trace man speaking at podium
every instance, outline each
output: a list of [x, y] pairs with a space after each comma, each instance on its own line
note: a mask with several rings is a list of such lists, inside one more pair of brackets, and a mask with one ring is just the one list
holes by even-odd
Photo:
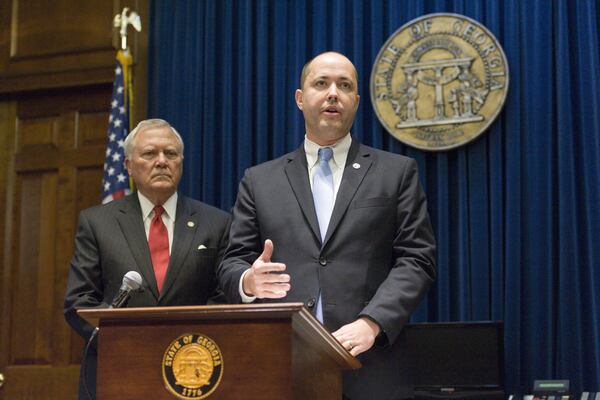
[[[217, 294], [216, 269], [226, 248], [230, 218], [226, 212], [178, 194], [177, 187], [182, 174], [183, 142], [180, 136], [168, 122], [156, 118], [140, 122], [124, 141], [125, 165], [137, 188], [137, 192], [104, 205], [93, 207], [81, 212], [75, 240], [75, 251], [69, 272], [64, 309], [67, 322], [87, 341], [95, 328], [76, 315], [79, 308], [107, 307], [119, 289], [124, 275], [131, 270], [139, 272], [143, 278], [142, 291], [133, 295], [128, 305], [136, 307], [151, 306], [201, 305]], [[95, 391], [96, 349], [91, 349], [87, 359], [87, 385], [92, 395]], [[80, 379], [79, 399], [87, 399]]]
[[419, 183], [416, 164], [412, 159], [361, 145], [349, 134], [359, 103], [357, 72], [351, 61], [339, 53], [328, 52], [319, 55], [305, 65], [302, 72], [300, 86], [295, 95], [297, 105], [304, 115], [306, 134], [303, 145], [295, 151], [277, 159], [248, 169], [242, 179], [233, 213], [229, 245], [218, 273], [221, 284], [231, 302], [303, 302], [345, 348], [362, 362], [364, 368], [344, 373], [343, 397], [352, 400], [369, 399], [399, 399], [411, 396], [401, 362], [403, 347], [401, 330], [435, 278], [435, 242], [427, 210], [425, 195]]

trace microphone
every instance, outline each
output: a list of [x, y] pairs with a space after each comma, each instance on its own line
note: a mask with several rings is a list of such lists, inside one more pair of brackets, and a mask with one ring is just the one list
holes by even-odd
[[131, 292], [139, 290], [142, 284], [142, 277], [138, 272], [134, 271], [129, 271], [124, 275], [121, 287], [113, 299], [109, 308], [120, 308], [124, 306], [127, 302], [131, 296]]
[[[124, 275], [121, 286], [109, 307], [110, 308], [120, 308], [124, 306], [131, 296], [131, 292], [141, 290], [142, 278], [138, 272], [134, 271], [129, 271]], [[87, 368], [86, 361], [90, 346], [98, 334], [100, 328], [96, 327], [90, 336], [84, 349], [83, 353], [81, 370], [82, 374], [83, 386], [88, 399], [94, 400], [94, 398], [90, 392], [87, 382]]]

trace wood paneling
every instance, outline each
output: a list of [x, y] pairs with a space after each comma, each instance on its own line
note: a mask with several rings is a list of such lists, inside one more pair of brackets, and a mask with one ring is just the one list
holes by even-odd
[[39, 119], [34, 119], [30, 120], [26, 119], [20, 120], [19, 123], [17, 138], [18, 138], [17, 151], [22, 151], [23, 148], [30, 147], [39, 146], [52, 148], [57, 146], [55, 134], [56, 130], [54, 125], [55, 119], [53, 118], [43, 118]]
[[[0, 400], [27, 400], [31, 399], [68, 400], [77, 398], [79, 367], [83, 342], [67, 325], [63, 316], [63, 302], [79, 210], [100, 203], [102, 173], [116, 50], [113, 46], [112, 17], [125, 6], [140, 13], [145, 30], [148, 23], [148, 0], [0, 0], [0, 247], [0, 371], [6, 378], [0, 392]], [[133, 123], [145, 117], [147, 33], [133, 34], [130, 29], [129, 40], [134, 58], [133, 82], [135, 95]]]
[[52, 359], [50, 337], [53, 306], [52, 302], [54, 286], [50, 284], [54, 281], [54, 259], [56, 219], [56, 195], [57, 177], [55, 171], [50, 173], [26, 174], [17, 177], [17, 192], [18, 216], [15, 222], [15, 246], [18, 250], [13, 255], [13, 259], [12, 312], [10, 318], [12, 325], [10, 355], [9, 363], [16, 365], [38, 364], [47, 365]]
[[[77, 387], [72, 387], [73, 376], [78, 375], [78, 369], [76, 366], [60, 367], [55, 367], [52, 374], [48, 374], [48, 366], [36, 366], [38, 367], [20, 368], [12, 368], [8, 373], [4, 373], [6, 379], [3, 387], [0, 393], [0, 398], [10, 400], [73, 400], [77, 399]], [[30, 384], [20, 385], [15, 385], [14, 382], [25, 382]]]
[[114, 14], [113, 3], [109, 1], [102, 2], [86, 1], [54, 0], [50, 1], [20, 0], [14, 0], [11, 16], [10, 56], [12, 60], [31, 58], [39, 58], [45, 56], [57, 56], [76, 53], [108, 50], [112, 50], [112, 36], [111, 31], [105, 28], [106, 23], [111, 20]]
[[[111, 86], [107, 85], [25, 95], [15, 101], [14, 110], [13, 153], [9, 153], [14, 160], [7, 174], [14, 183], [8, 195], [10, 199], [7, 214], [11, 219], [5, 243], [11, 251], [4, 261], [5, 271], [2, 290], [8, 292], [6, 307], [3, 311], [2, 321], [10, 326], [7, 336], [7, 343], [0, 343], [0, 352], [8, 354], [2, 366], [7, 381], [21, 389], [0, 390], [0, 398], [29, 399], [35, 392], [40, 399], [72, 399], [77, 389], [78, 371], [82, 340], [72, 333], [63, 318], [62, 307], [78, 212], [82, 209], [99, 203], [104, 149], [102, 138], [106, 136]], [[62, 385], [50, 384], [55, 379], [62, 379]], [[28, 377], [35, 377], [36, 381], [23, 381]]]
[[78, 137], [76, 138], [77, 142], [76, 148], [84, 148], [92, 146], [104, 146], [106, 142], [106, 132], [100, 130], [96, 127], [107, 125], [106, 117], [105, 113], [93, 113], [89, 113], [81, 114], [79, 117], [79, 122]]
[[[147, 0], [2, 0], [0, 4], [0, 92], [18, 92], [48, 88], [64, 87], [105, 83], [112, 82], [115, 51], [115, 47], [119, 45], [118, 35], [113, 32], [113, 17], [125, 7], [135, 10], [141, 15], [143, 24], [147, 24]], [[147, 35], [130, 33], [129, 40], [135, 63], [144, 60], [147, 44]]]

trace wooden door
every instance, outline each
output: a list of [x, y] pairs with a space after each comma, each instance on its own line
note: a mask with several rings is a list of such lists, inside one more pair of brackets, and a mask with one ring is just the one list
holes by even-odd
[[0, 399], [20, 400], [29, 399], [76, 399], [82, 340], [72, 332], [63, 317], [63, 302], [69, 264], [73, 251], [73, 239], [79, 210], [100, 203], [102, 170], [108, 120], [108, 107], [111, 86], [100, 86], [56, 91], [41, 95], [21, 96], [14, 101], [3, 105], [5, 132], [12, 132], [3, 138], [3, 164], [7, 166], [6, 226], [4, 230], [4, 272], [2, 278], [2, 301], [0, 307], [1, 334], [0, 347], [0, 371], [4, 376], [4, 383], [0, 391]]

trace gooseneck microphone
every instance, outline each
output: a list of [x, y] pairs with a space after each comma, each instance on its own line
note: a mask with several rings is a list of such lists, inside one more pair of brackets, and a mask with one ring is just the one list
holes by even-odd
[[126, 305], [127, 302], [131, 296], [131, 292], [139, 290], [142, 284], [142, 277], [138, 272], [134, 271], [129, 271], [124, 275], [121, 286], [119, 290], [113, 299], [109, 308], [120, 308]]
[[[109, 308], [119, 308], [124, 307], [131, 296], [132, 292], [135, 292], [141, 289], [142, 283], [142, 277], [137, 271], [129, 271], [124, 275], [121, 286], [110, 304]], [[87, 383], [87, 369], [85, 364], [88, 351], [93, 341], [96, 337], [99, 331], [97, 326], [92, 333], [84, 349], [82, 363], [83, 385], [87, 396], [90, 400], [94, 400], [94, 398], [90, 392]]]

